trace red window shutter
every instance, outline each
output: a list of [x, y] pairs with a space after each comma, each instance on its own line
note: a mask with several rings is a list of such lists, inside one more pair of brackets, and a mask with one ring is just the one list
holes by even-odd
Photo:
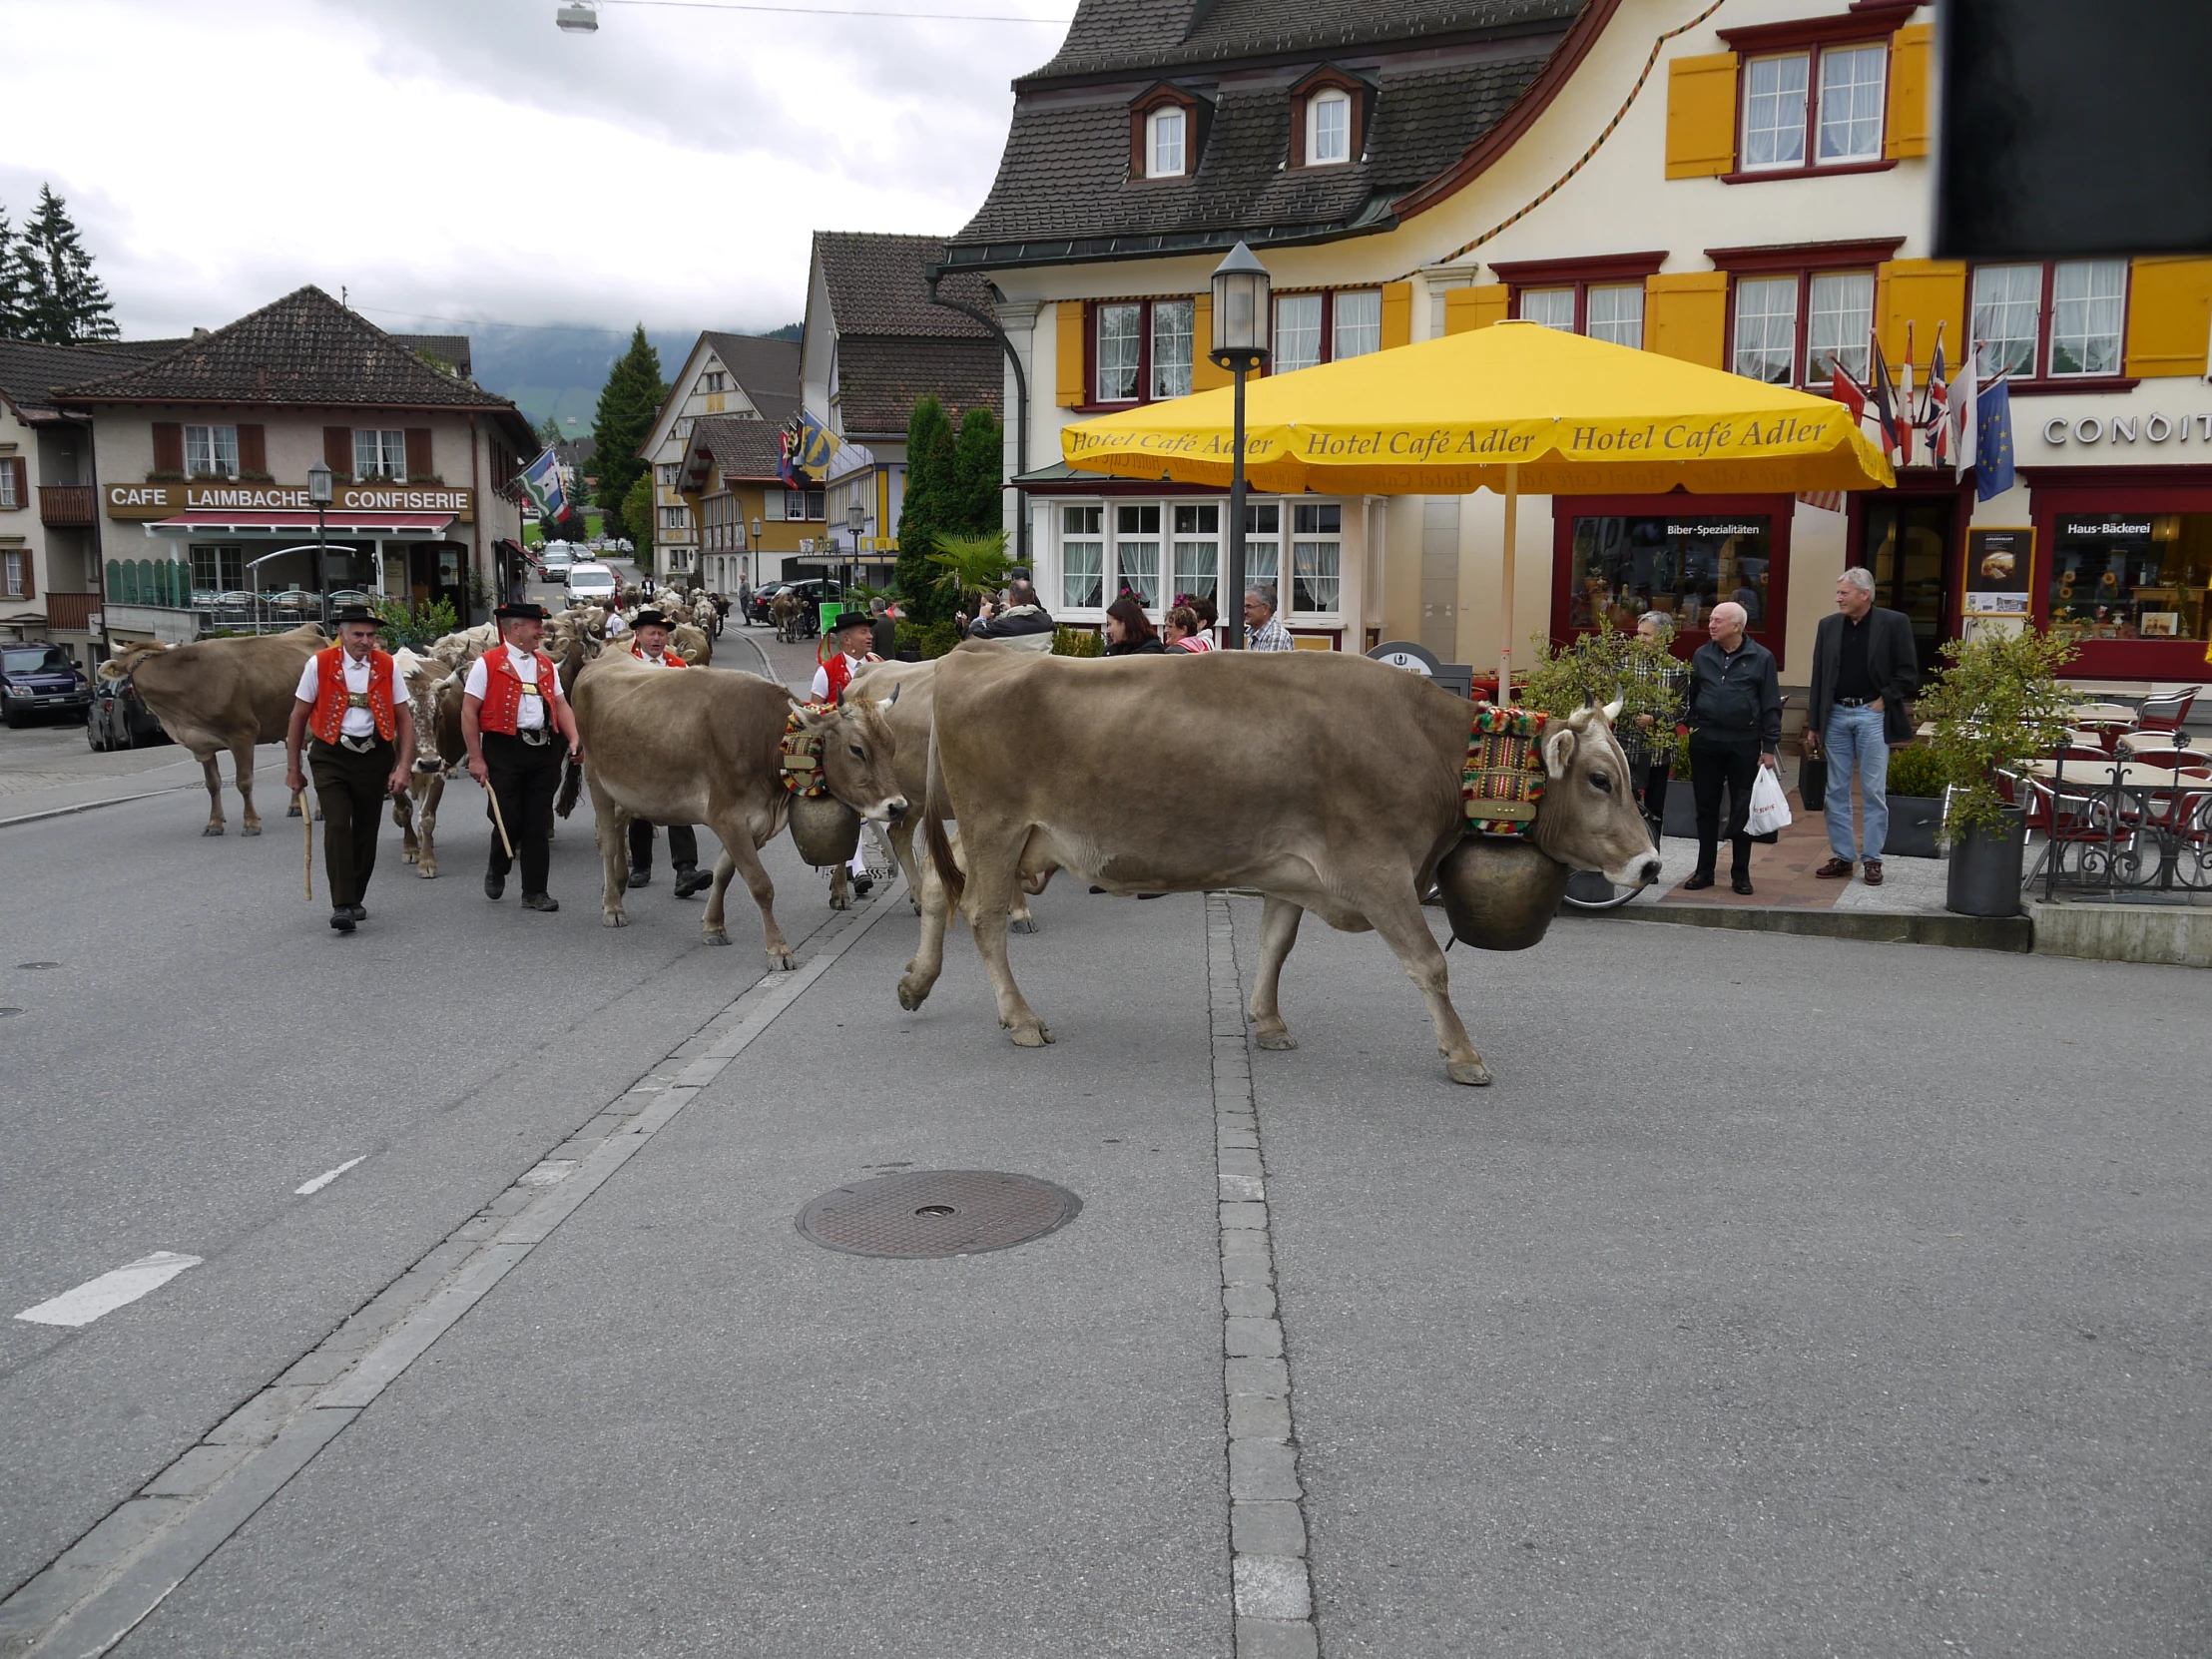
[[350, 477], [353, 463], [352, 444], [352, 428], [343, 426], [324, 426], [323, 431], [324, 463], [342, 477]]
[[267, 474], [266, 426], [259, 424], [242, 424], [237, 427], [239, 461], [241, 470], [248, 475]]
[[404, 436], [406, 470], [410, 478], [425, 478], [433, 473], [431, 428], [406, 428]]
[[184, 451], [181, 422], [153, 422], [152, 426], [153, 448], [153, 467], [157, 472], [182, 474], [184, 468]]

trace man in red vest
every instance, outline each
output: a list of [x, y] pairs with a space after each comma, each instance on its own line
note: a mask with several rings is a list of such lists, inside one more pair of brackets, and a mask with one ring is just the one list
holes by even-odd
[[[815, 703], [833, 703], [839, 701], [854, 675], [865, 665], [883, 660], [870, 650], [874, 624], [866, 611], [842, 610], [830, 629], [836, 652], [819, 666], [811, 688]], [[873, 887], [864, 852], [856, 847], [847, 868], [854, 890], [863, 896]]]
[[[664, 613], [650, 608], [639, 611], [632, 626], [630, 650], [636, 658], [656, 668], [684, 669], [688, 662], [668, 647], [672, 624]], [[713, 873], [699, 870], [696, 830], [690, 825], [669, 825], [669, 850], [675, 873], [675, 896], [684, 899], [713, 884]], [[633, 818], [628, 827], [630, 864], [628, 886], [635, 889], [650, 884], [655, 827], [649, 820]]]
[[286, 734], [287, 789], [303, 789], [302, 740], [312, 732], [310, 760], [317, 801], [325, 826], [325, 860], [332, 905], [330, 926], [347, 934], [367, 915], [361, 900], [372, 871], [384, 798], [404, 792], [414, 743], [411, 713], [403, 678], [392, 656], [377, 647], [377, 619], [363, 606], [347, 606], [334, 617], [340, 643], [311, 655], [301, 673]]
[[463, 688], [461, 724], [469, 772], [497, 801], [493, 837], [484, 888], [490, 899], [502, 897], [510, 861], [496, 828], [503, 823], [521, 866], [523, 908], [551, 912], [560, 906], [547, 890], [553, 804], [567, 756], [582, 762], [582, 746], [553, 661], [538, 648], [544, 633], [545, 611], [536, 603], [516, 603], [496, 610], [503, 641], [471, 664]]

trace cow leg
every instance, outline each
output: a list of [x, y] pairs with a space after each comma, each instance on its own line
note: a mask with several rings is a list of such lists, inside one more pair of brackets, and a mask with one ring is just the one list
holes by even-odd
[[968, 886], [963, 910], [992, 987], [1001, 1025], [1009, 1031], [1016, 1046], [1039, 1047], [1056, 1040], [1024, 998], [1011, 973], [1007, 950], [1008, 922], [1022, 847], [1017, 838], [991, 846], [967, 827], [962, 827]]
[[587, 781], [593, 800], [595, 820], [595, 838], [603, 858], [603, 926], [618, 928], [627, 924], [624, 896], [627, 889], [627, 828], [630, 816], [621, 810], [587, 768]]
[[889, 839], [893, 855], [907, 881], [910, 907], [917, 916], [923, 914], [921, 870], [913, 850], [914, 830], [913, 815], [909, 814], [907, 818], [892, 826], [889, 831]]
[[789, 943], [773, 913], [774, 888], [742, 812], [732, 811], [726, 822], [713, 825], [725, 850], [717, 865], [716, 876], [703, 922], [703, 936], [708, 943], [728, 944], [725, 921], [725, 894], [733, 873], [742, 873], [761, 914], [765, 952], [771, 971], [791, 970], [797, 966]]
[[1426, 1001], [1440, 1052], [1446, 1060], [1448, 1076], [1456, 1083], [1486, 1087], [1493, 1079], [1449, 999], [1446, 960], [1421, 913], [1417, 897], [1409, 884], [1402, 898], [1361, 906], [1364, 913], [1395, 955]]
[[211, 808], [210, 818], [203, 831], [204, 835], [219, 836], [225, 834], [227, 826], [223, 805], [217, 751], [211, 750], [201, 757], [206, 785], [210, 796]]
[[420, 850], [418, 874], [424, 878], [435, 878], [438, 872], [434, 847], [434, 831], [437, 812], [445, 785], [445, 777], [441, 772], [429, 776], [418, 820], [418, 834]]
[[1293, 947], [1305, 910], [1289, 900], [1269, 895], [1265, 901], [1262, 922], [1262, 944], [1248, 1011], [1254, 1023], [1256, 1045], [1264, 1050], [1290, 1050], [1298, 1047], [1280, 1013], [1278, 1002], [1279, 975], [1284, 962]]
[[255, 741], [250, 737], [233, 747], [235, 782], [243, 801], [242, 818], [242, 835], [252, 836], [262, 834], [262, 823], [255, 806], [253, 796], [253, 784], [255, 753]]
[[844, 864], [840, 863], [832, 871], [830, 886], [830, 905], [833, 910], [844, 910], [851, 907], [851, 894], [847, 870]]
[[908, 963], [896, 989], [900, 1006], [908, 1012], [920, 1009], [942, 971], [944, 937], [949, 916], [947, 894], [931, 860], [925, 858], [908, 873], [921, 922], [915, 955]]
[[419, 859], [419, 844], [416, 832], [411, 792], [392, 797], [391, 815], [394, 825], [400, 829], [402, 836], [402, 862], [417, 863]]

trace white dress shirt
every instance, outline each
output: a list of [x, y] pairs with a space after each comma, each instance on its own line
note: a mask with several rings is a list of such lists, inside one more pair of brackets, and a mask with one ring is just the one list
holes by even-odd
[[[349, 652], [341, 652], [341, 669], [347, 693], [366, 696], [371, 685], [370, 664], [366, 659], [356, 661]], [[372, 735], [375, 730], [373, 711], [365, 706], [346, 708], [340, 728], [341, 736], [360, 737]], [[311, 655], [307, 659], [295, 692], [298, 701], [312, 706], [319, 697], [319, 655]], [[395, 658], [391, 668], [390, 699], [395, 712], [408, 703], [403, 677]]]
[[[538, 668], [535, 654], [511, 645], [504, 645], [518, 676], [523, 682], [523, 695], [517, 705], [517, 730], [537, 730], [549, 725], [549, 713], [546, 699], [549, 694], [537, 689]], [[481, 700], [485, 697], [488, 683], [488, 671], [483, 656], [470, 665], [464, 685], [464, 694]]]
[[[829, 663], [818, 667], [812, 685], [812, 699], [817, 702], [827, 701], [829, 694]], [[865, 655], [856, 657], [846, 654], [845, 660], [849, 667], [848, 684], [850, 676], [855, 676], [867, 665], [868, 659]]]

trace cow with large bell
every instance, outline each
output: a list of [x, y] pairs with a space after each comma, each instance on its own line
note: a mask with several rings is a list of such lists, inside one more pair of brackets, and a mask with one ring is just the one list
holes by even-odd
[[[940, 970], [946, 903], [958, 904], [974, 935], [1004, 1025], [1022, 1047], [1054, 1040], [1015, 983], [1007, 961], [1007, 914], [1021, 880], [1054, 864], [1117, 894], [1256, 887], [1266, 898], [1250, 1013], [1262, 1048], [1295, 1047], [1277, 1004], [1278, 977], [1307, 910], [1340, 930], [1380, 932], [1423, 995], [1452, 1081], [1481, 1086], [1492, 1078], [1448, 997], [1445, 959], [1421, 910], [1422, 895], [1440, 881], [1447, 903], [1475, 916], [1458, 887], [1483, 884], [1485, 859], [1453, 855], [1469, 837], [1462, 789], [1473, 706], [1418, 677], [1362, 658], [1332, 654], [1209, 653], [1184, 661], [1142, 657], [1103, 662], [962, 650], [938, 664], [924, 829], [943, 898], [925, 898], [923, 947], [898, 987], [902, 1006], [918, 1008]], [[1522, 846], [1556, 871], [1559, 890], [1571, 868], [1597, 869], [1619, 885], [1648, 885], [1662, 870], [1606, 710], [1591, 708], [1547, 722], [1540, 737], [1541, 794]], [[943, 826], [956, 819], [963, 856], [956, 864]]]

